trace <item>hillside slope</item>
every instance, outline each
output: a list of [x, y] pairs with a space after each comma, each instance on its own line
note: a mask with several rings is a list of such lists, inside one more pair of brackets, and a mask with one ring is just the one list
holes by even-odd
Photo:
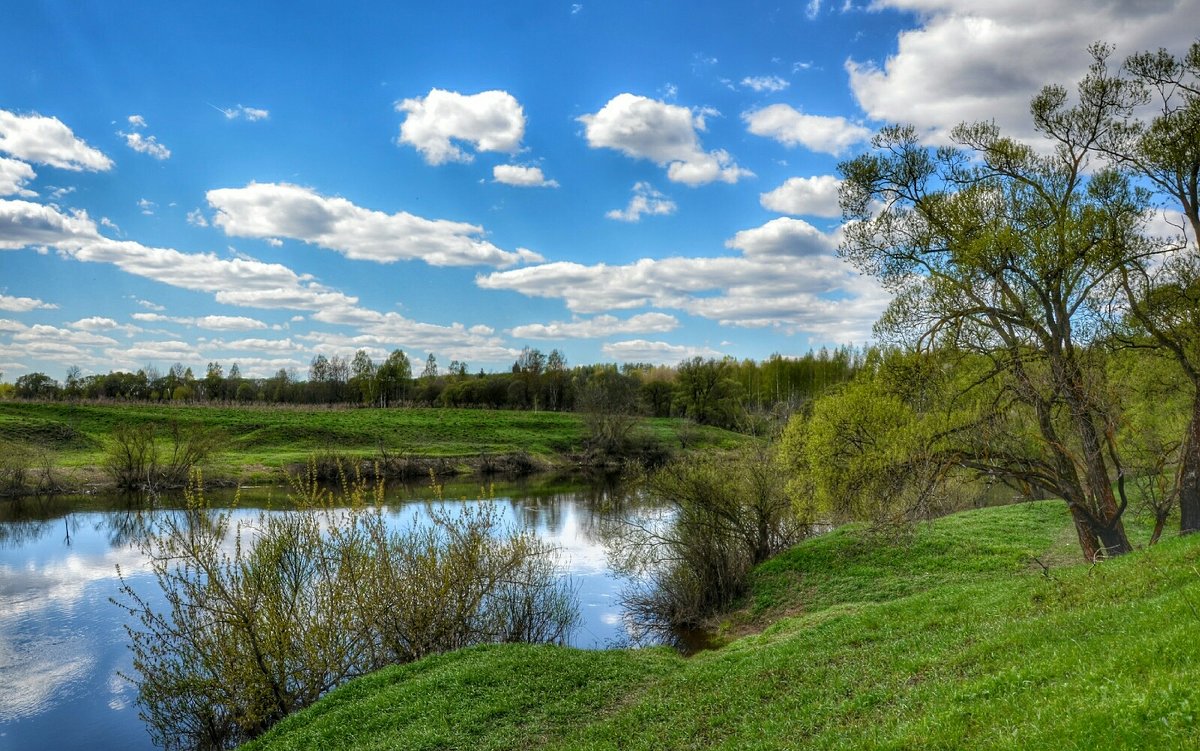
[[[847, 527], [808, 542], [760, 567], [747, 606], [726, 622], [730, 634], [770, 624], [761, 632], [686, 660], [665, 649], [592, 651], [512, 645], [474, 648], [383, 671], [345, 686], [246, 747], [258, 751], [293, 749], [695, 749], [1175, 749], [1196, 748], [1200, 732], [1200, 536], [1176, 539], [1094, 567], [1073, 563], [1069, 520], [1061, 502], [1044, 502], [965, 512], [922, 526], [902, 544], [881, 544], [860, 527]], [[1048, 574], [1032, 558], [1051, 564]]]

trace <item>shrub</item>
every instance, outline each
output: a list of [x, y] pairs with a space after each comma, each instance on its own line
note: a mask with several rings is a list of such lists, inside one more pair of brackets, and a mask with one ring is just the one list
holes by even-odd
[[185, 425], [174, 420], [161, 425], [152, 423], [118, 425], [113, 431], [104, 463], [105, 470], [120, 489], [137, 489], [184, 486], [192, 470], [217, 453], [223, 439], [219, 433], [198, 425]]
[[167, 748], [228, 748], [258, 735], [287, 714], [307, 706], [344, 681], [389, 665], [482, 642], [563, 642], [577, 619], [573, 594], [556, 576], [550, 549], [525, 530], [503, 530], [498, 509], [487, 504], [458, 513], [431, 511], [432, 523], [398, 531], [389, 528], [383, 513], [381, 484], [371, 493], [363, 481], [345, 482], [337, 496], [322, 487], [311, 474], [293, 481], [293, 500], [302, 508], [286, 512], [259, 512], [253, 520], [234, 523], [230, 512], [209, 510], [199, 489], [189, 489], [187, 512], [164, 518], [159, 531], [142, 542], [166, 605], [162, 611], [123, 579], [119, 604], [135, 617], [137, 626], [128, 628], [142, 713], [156, 742]]
[[669, 636], [678, 630], [702, 627], [711, 616], [727, 608], [746, 590], [750, 570], [773, 554], [798, 542], [808, 531], [785, 492], [785, 476], [770, 449], [762, 445], [728, 457], [691, 458], [672, 462], [651, 476], [648, 485], [652, 495], [666, 504], [666, 511], [624, 523], [610, 535], [609, 546], [619, 568], [642, 579], [623, 593], [622, 600], [635, 624], [652, 636]]

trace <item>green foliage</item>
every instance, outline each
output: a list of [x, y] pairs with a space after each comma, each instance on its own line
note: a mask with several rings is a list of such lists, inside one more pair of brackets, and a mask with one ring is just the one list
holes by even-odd
[[797, 516], [784, 490], [785, 476], [770, 447], [760, 445], [729, 456], [707, 456], [671, 462], [648, 478], [652, 495], [668, 507], [623, 523], [610, 531], [606, 546], [618, 568], [642, 578], [623, 593], [623, 605], [637, 628], [657, 637], [669, 637], [679, 629], [698, 628], [744, 593], [752, 567], [802, 538], [809, 529]]
[[528, 531], [502, 528], [499, 511], [487, 505], [460, 514], [431, 511], [432, 523], [398, 531], [389, 528], [384, 515], [382, 487], [344, 481], [339, 496], [321, 488], [313, 473], [294, 482], [292, 498], [301, 509], [287, 512], [261, 511], [251, 520], [234, 523], [232, 512], [209, 509], [196, 479], [185, 513], [164, 517], [158, 530], [139, 543], [150, 564], [165, 606], [161, 608], [122, 577], [121, 604], [136, 620], [129, 630], [141, 711], [157, 744], [169, 748], [229, 748], [261, 733], [283, 717], [310, 704], [345, 681], [383, 667], [474, 644], [496, 642], [561, 643], [578, 618], [572, 592], [559, 580], [549, 549]]

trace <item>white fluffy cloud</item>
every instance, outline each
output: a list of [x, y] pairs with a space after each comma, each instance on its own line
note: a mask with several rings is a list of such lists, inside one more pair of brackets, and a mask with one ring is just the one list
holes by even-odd
[[1099, 38], [1117, 45], [1118, 60], [1137, 51], [1165, 47], [1179, 53], [1196, 38], [1195, 18], [1200, 17], [1199, 0], [1146, 0], [1139, 2], [1113, 2], [1109, 0], [1080, 0], [1070, 3], [1037, 3], [979, 0], [876, 0], [875, 6], [917, 13], [919, 26], [899, 34], [897, 52], [882, 62], [848, 60], [846, 66], [854, 94], [864, 111], [875, 120], [916, 124], [931, 142], [945, 143], [950, 129], [961, 121], [994, 120], [1007, 132], [1020, 136], [1032, 133], [1028, 113], [1029, 100], [1044, 84], [1059, 83], [1069, 87], [1084, 74], [1089, 61], [1086, 47]]
[[796, 177], [790, 178], [777, 188], [766, 193], [760, 194], [760, 203], [764, 208], [784, 214], [813, 216], [833, 218], [841, 216], [838, 200], [840, 180], [831, 174], [804, 178]]
[[284, 266], [245, 259], [224, 259], [210, 253], [185, 253], [174, 249], [149, 247], [136, 242], [113, 240], [102, 236], [86, 213], [64, 214], [54, 207], [21, 201], [0, 199], [0, 227], [4, 228], [0, 247], [13, 249], [31, 246], [52, 246], [68, 257], [87, 262], [110, 263], [129, 273], [185, 289], [214, 293], [218, 302], [264, 308], [283, 307], [301, 309], [318, 309], [333, 305], [355, 305], [357, 299], [326, 288]]
[[806, 332], [822, 341], [864, 341], [869, 338], [872, 324], [887, 303], [887, 295], [870, 279], [860, 276], [835, 256], [836, 239], [797, 219], [778, 218], [756, 228], [741, 231], [727, 241], [727, 247], [741, 251], [738, 256], [647, 258], [619, 266], [557, 262], [477, 276], [476, 281], [481, 288], [513, 290], [532, 297], [561, 299], [572, 312], [584, 314], [643, 307], [678, 310], [734, 326], [781, 328], [790, 333]]
[[0, 157], [0, 196], [15, 195], [23, 197], [31, 197], [37, 194], [33, 191], [25, 188], [25, 184], [35, 178], [36, 174], [32, 167], [24, 162], [18, 160]]
[[753, 90], [757, 92], [777, 92], [788, 88], [789, 82], [778, 76], [757, 76], [753, 77], [746, 77], [741, 82], [742, 86]]
[[647, 182], [638, 182], [632, 188], [633, 193], [628, 204], [625, 209], [614, 209], [606, 212], [605, 216], [611, 219], [628, 222], [638, 222], [643, 215], [669, 215], [675, 212], [677, 205]]
[[512, 165], [496, 165], [493, 169], [493, 178], [495, 182], [518, 187], [560, 187], [556, 180], [547, 180], [540, 167], [531, 167]]
[[606, 357], [623, 362], [639, 362], [672, 365], [694, 357], [714, 358], [721, 357], [723, 353], [706, 346], [702, 347], [683, 345], [674, 345], [666, 342], [636, 339], [604, 344], [601, 349]]
[[469, 95], [434, 88], [424, 97], [405, 99], [396, 103], [395, 110], [407, 114], [400, 130], [399, 142], [414, 146], [429, 164], [437, 165], [449, 162], [471, 162], [474, 156], [464, 151], [459, 144], [468, 142], [477, 151], [514, 153], [519, 150], [525, 127], [524, 111], [518, 101], [508, 92], [495, 90]]
[[210, 190], [206, 197], [217, 213], [212, 221], [229, 235], [264, 239], [286, 237], [334, 250], [352, 259], [389, 263], [401, 260], [419, 259], [436, 266], [490, 265], [503, 266], [539, 260], [541, 256], [526, 250], [504, 251], [482, 238], [483, 228], [476, 225], [445, 220], [430, 220], [404, 212], [389, 214], [360, 207], [343, 198], [323, 196], [307, 188], [290, 184], [252, 183], [244, 188]]
[[513, 337], [519, 339], [557, 339], [580, 338], [599, 338], [617, 334], [642, 333], [665, 333], [676, 329], [679, 325], [677, 318], [671, 315], [657, 312], [649, 312], [622, 319], [609, 315], [599, 315], [589, 319], [578, 319], [568, 322], [555, 321], [548, 324], [530, 324], [514, 327], [511, 332]]
[[172, 152], [153, 135], [145, 136], [138, 132], [130, 133], [118, 133], [125, 138], [127, 146], [137, 152], [146, 154], [161, 161], [168, 159]]
[[23, 115], [0, 109], [0, 151], [22, 160], [74, 171], [106, 171], [113, 166], [112, 160], [74, 135], [70, 128], [55, 117], [46, 117], [35, 114]]
[[40, 309], [54, 309], [58, 308], [58, 304], [48, 303], [36, 298], [9, 296], [4, 294], [0, 294], [0, 310], [12, 312], [27, 312]]
[[786, 104], [776, 104], [757, 110], [743, 113], [742, 117], [752, 134], [772, 138], [790, 147], [801, 145], [812, 151], [839, 156], [852, 146], [868, 139], [873, 131], [862, 125], [852, 122], [841, 116], [832, 117], [805, 114]]
[[697, 114], [688, 108], [623, 92], [613, 98], [598, 112], [577, 118], [585, 125], [585, 136], [591, 148], [610, 148], [635, 158], [647, 159], [667, 168], [669, 180], [693, 186], [719, 181], [733, 183], [754, 173], [737, 165], [730, 154], [724, 150], [704, 151], [697, 131], [705, 131], [705, 113]]
[[95, 316], [81, 319], [68, 324], [70, 328], [86, 331], [101, 331], [118, 329], [119, 325], [118, 322], [111, 318], [99, 316]]
[[196, 317], [166, 316], [160, 313], [133, 313], [132, 318], [141, 322], [160, 323], [172, 323], [218, 331], [243, 331], [263, 329], [268, 328], [267, 324], [259, 320], [243, 316], [212, 315]]

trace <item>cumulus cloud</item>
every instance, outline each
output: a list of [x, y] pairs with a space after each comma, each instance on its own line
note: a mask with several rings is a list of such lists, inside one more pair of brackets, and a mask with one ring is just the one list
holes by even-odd
[[740, 85], [758, 92], [777, 92], [788, 88], [789, 82], [778, 76], [756, 76], [743, 78]]
[[58, 304], [48, 303], [36, 298], [10, 296], [0, 293], [0, 310], [12, 312], [27, 312], [40, 309], [58, 309]]
[[812, 151], [839, 156], [852, 146], [869, 138], [872, 131], [863, 125], [852, 122], [841, 116], [831, 117], [805, 114], [786, 104], [776, 104], [757, 110], [743, 113], [742, 117], [752, 134], [772, 138], [789, 147], [800, 145]]
[[842, 216], [838, 201], [839, 179], [831, 174], [804, 178], [796, 177], [790, 178], [777, 188], [769, 192], [760, 194], [760, 203], [764, 208], [784, 214], [797, 215], [804, 215], [833, 218]]
[[675, 212], [677, 205], [647, 182], [638, 182], [632, 187], [633, 194], [625, 209], [614, 209], [606, 212], [605, 216], [611, 219], [628, 222], [638, 222], [643, 215], [669, 215]]
[[705, 131], [705, 115], [712, 111], [697, 114], [688, 108], [624, 92], [612, 99], [598, 112], [577, 118], [585, 125], [585, 136], [591, 148], [610, 148], [634, 158], [646, 159], [667, 168], [669, 180], [693, 186], [719, 181], [733, 183], [754, 173], [737, 165], [730, 154], [724, 150], [704, 151], [697, 131]]
[[920, 24], [899, 34], [896, 53], [883, 61], [848, 60], [846, 66], [853, 92], [863, 110], [875, 120], [911, 123], [923, 130], [931, 143], [947, 143], [951, 128], [961, 121], [994, 120], [1008, 133], [1019, 136], [1033, 135], [1027, 111], [1030, 98], [1046, 83], [1072, 84], [1085, 74], [1089, 59], [1085, 48], [1098, 38], [1117, 45], [1119, 57], [1143, 50], [1165, 47], [1177, 53], [1185, 50], [1197, 35], [1194, 26], [1181, 20], [1200, 16], [1200, 3], [1196, 0], [1129, 2], [1086, 0], [1065, 4], [1045, 3], [988, 2], [984, 0], [876, 0], [874, 7], [916, 13]]
[[360, 207], [343, 198], [322, 196], [308, 188], [284, 183], [252, 183], [244, 188], [217, 189], [207, 192], [207, 200], [217, 212], [212, 222], [231, 236], [262, 238], [287, 237], [337, 251], [352, 259], [389, 263], [402, 260], [418, 259], [435, 266], [491, 265], [504, 266], [539, 259], [532, 251], [504, 251], [481, 237], [484, 233], [481, 226], [445, 220], [430, 220], [404, 212], [389, 214]]
[[223, 114], [227, 120], [243, 119], [254, 122], [269, 118], [269, 111], [265, 109], [250, 107], [239, 104], [233, 107], [223, 108], [212, 105], [215, 109]]
[[81, 319], [67, 324], [70, 328], [88, 331], [100, 331], [117, 329], [119, 326], [118, 322], [111, 318], [99, 316], [94, 316]]
[[113, 166], [112, 160], [74, 135], [71, 129], [55, 117], [47, 117], [35, 114], [23, 115], [0, 109], [0, 151], [21, 160], [74, 171], [107, 171]]
[[740, 252], [737, 256], [646, 258], [622, 265], [557, 262], [477, 276], [476, 282], [481, 288], [517, 291], [531, 297], [561, 299], [573, 313], [586, 314], [646, 307], [682, 311], [733, 326], [780, 328], [789, 333], [805, 332], [824, 341], [866, 341], [873, 323], [887, 303], [887, 295], [875, 282], [858, 274], [834, 255], [837, 239], [798, 219], [778, 218], [758, 227], [736, 233], [725, 245]]
[[258, 338], [246, 338], [233, 341], [221, 341], [213, 342], [213, 346], [222, 349], [280, 353], [292, 352], [303, 349], [303, 345], [298, 344], [287, 338], [282, 340]]
[[35, 192], [26, 188], [24, 184], [36, 178], [36, 173], [30, 165], [18, 160], [0, 157], [0, 196], [15, 195], [23, 197], [31, 197], [36, 196]]
[[131, 128], [144, 128], [147, 124], [143, 116], [135, 114], [128, 116], [127, 120]]
[[147, 154], [160, 161], [168, 159], [171, 155], [171, 151], [166, 146], [159, 142], [154, 135], [144, 136], [138, 132], [118, 133], [124, 137], [127, 146], [136, 152]]
[[5, 228], [0, 240], [0, 248], [14, 249], [31, 246], [52, 246], [68, 257], [85, 262], [110, 263], [129, 273], [184, 289], [214, 293], [218, 302], [268, 308], [318, 309], [330, 305], [354, 305], [358, 299], [328, 289], [282, 265], [242, 259], [223, 259], [211, 253], [185, 253], [174, 249], [149, 247], [133, 241], [118, 241], [100, 235], [94, 222], [83, 212], [64, 214], [54, 207], [22, 201], [0, 199], [0, 226]]
[[676, 329], [680, 323], [675, 316], [656, 312], [649, 312], [622, 319], [609, 315], [599, 315], [589, 319], [578, 319], [568, 322], [557, 321], [546, 324], [529, 324], [515, 327], [510, 331], [513, 337], [519, 339], [540, 339], [599, 338], [617, 334], [642, 333], [665, 333]]
[[509, 92], [495, 90], [469, 95], [434, 88], [424, 97], [405, 99], [395, 104], [396, 111], [407, 114], [400, 130], [398, 142], [414, 146], [431, 166], [451, 162], [471, 162], [474, 156], [463, 150], [459, 144], [468, 143], [477, 151], [514, 153], [519, 150], [526, 123], [523, 108]]
[[494, 182], [520, 187], [560, 187], [556, 180], [547, 180], [539, 167], [531, 167], [512, 165], [496, 165], [493, 169], [493, 176]]
[[714, 358], [721, 357], [722, 353], [705, 346], [676, 345], [661, 341], [650, 341], [642, 339], [629, 340], [604, 344], [601, 349], [605, 357], [624, 362], [642, 362], [654, 364], [675, 364], [694, 357]]
[[159, 313], [133, 313], [132, 318], [141, 322], [164, 323], [172, 323], [211, 330], [224, 331], [241, 331], [263, 329], [268, 328], [267, 324], [259, 320], [243, 316], [212, 315], [196, 317], [170, 316]]

